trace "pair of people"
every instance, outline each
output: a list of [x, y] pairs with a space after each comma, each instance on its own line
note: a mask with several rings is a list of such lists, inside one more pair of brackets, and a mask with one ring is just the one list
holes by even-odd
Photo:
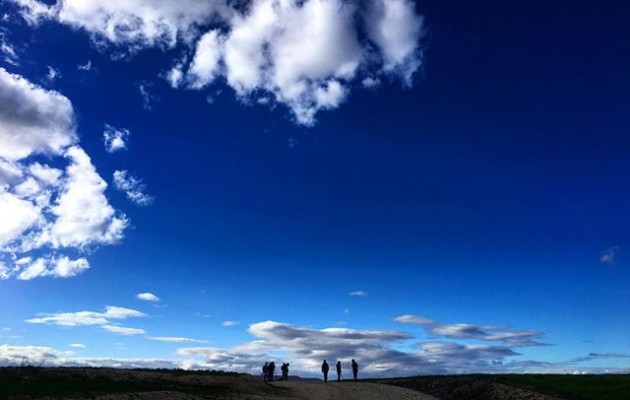
[[[326, 360], [324, 360], [321, 369], [324, 376], [324, 382], [328, 381], [329, 366]], [[351, 365], [353, 374], [353, 378], [356, 382], [358, 375], [358, 363], [352, 358]], [[341, 380], [342, 371], [341, 362], [337, 360], [336, 367], [337, 377], [337, 381]]]
[[272, 362], [266, 362], [262, 368], [263, 374], [263, 380], [266, 382], [272, 382], [274, 378], [275, 366], [275, 362], [271, 361]]
[[[263, 374], [263, 380], [266, 382], [272, 382], [274, 379], [275, 365], [275, 361], [266, 362], [262, 368]], [[283, 363], [281, 367], [282, 376], [281, 380], [288, 380], [289, 368], [290, 363]]]

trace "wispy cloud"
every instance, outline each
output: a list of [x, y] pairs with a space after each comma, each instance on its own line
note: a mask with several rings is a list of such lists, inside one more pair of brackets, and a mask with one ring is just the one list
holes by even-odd
[[91, 60], [89, 60], [84, 64], [80, 64], [77, 66], [77, 70], [84, 71], [88, 72], [92, 70], [93, 68]]
[[153, 197], [145, 193], [146, 185], [139, 179], [129, 174], [129, 172], [125, 170], [116, 170], [113, 175], [113, 182], [116, 189], [124, 192], [129, 200], [138, 205], [145, 206], [152, 204], [153, 200]]
[[83, 349], [87, 347], [83, 344], [79, 343], [73, 343], [69, 345], [70, 347]]
[[103, 143], [104, 141], [106, 152], [113, 153], [117, 151], [126, 149], [127, 143], [131, 134], [128, 129], [121, 129], [105, 124], [105, 130], [103, 133]]
[[47, 66], [47, 70], [48, 70], [46, 77], [46, 78], [49, 82], [53, 82], [56, 80], [61, 78], [62, 76], [59, 70], [51, 66]]
[[148, 292], [143, 292], [145, 293], [140, 293], [136, 295], [137, 298], [144, 301], [155, 302], [159, 302], [161, 301], [159, 297], [152, 293]]
[[359, 297], [364, 297], [368, 296], [368, 293], [364, 291], [360, 290], [356, 290], [358, 291], [353, 291], [349, 293], [350, 296]]
[[153, 102], [157, 101], [157, 97], [151, 94], [150, 91], [153, 84], [147, 83], [142, 83], [138, 85], [138, 89], [141, 96], [143, 108], [148, 111], [151, 111], [153, 107]]
[[130, 318], [144, 317], [147, 315], [139, 311], [127, 308], [114, 306], [107, 306], [105, 312], [84, 311], [63, 313], [44, 314], [35, 318], [28, 319], [24, 322], [35, 324], [43, 324], [70, 327], [98, 325], [104, 325], [111, 324], [111, 320], [122, 320]]
[[19, 66], [19, 58], [14, 46], [8, 40], [4, 31], [0, 29], [0, 54], [2, 54], [4, 61], [9, 64], [15, 66]]
[[405, 314], [407, 315], [402, 315], [395, 318], [394, 319], [395, 322], [407, 324], [422, 324], [420, 325], [429, 324], [433, 324], [436, 322], [432, 320], [421, 316], [417, 316], [409, 314]]
[[616, 261], [617, 255], [620, 249], [619, 246], [612, 246], [604, 251], [601, 256], [600, 258], [600, 262], [607, 264], [614, 264]]
[[409, 314], [396, 317], [393, 321], [404, 324], [415, 324], [422, 325], [429, 334], [436, 337], [442, 337], [452, 339], [470, 339], [484, 341], [492, 341], [503, 342], [504, 345], [512, 347], [541, 346], [546, 345], [537, 340], [544, 336], [544, 332], [533, 330], [515, 330], [504, 326], [482, 325], [477, 325], [465, 323], [445, 324], [423, 317]]
[[151, 340], [156, 341], [171, 343], [205, 343], [209, 342], [207, 340], [203, 340], [195, 339], [184, 337], [148, 337], [147, 339]]
[[222, 323], [222, 325], [225, 327], [232, 327], [240, 325], [240, 323], [239, 321], [227, 320]]
[[109, 332], [121, 335], [125, 335], [125, 336], [145, 334], [146, 332], [145, 330], [141, 329], [125, 327], [120, 326], [116, 325], [102, 325], [101, 328]]
[[[173, 48], [183, 42], [193, 55], [189, 60], [179, 59], [165, 76], [171, 86], [200, 90], [221, 79], [233, 88], [239, 98], [246, 102], [255, 102], [260, 98], [287, 106], [299, 124], [312, 125], [318, 112], [339, 107], [348, 97], [356, 82], [373, 87], [380, 78], [397, 78], [405, 85], [410, 85], [414, 74], [421, 66], [424, 23], [412, 0], [370, 0], [359, 5], [339, 0], [253, 0], [245, 7], [228, 0], [169, 3], [106, 2], [98, 7], [83, 7], [74, 2], [62, 2], [52, 5], [33, 0], [21, 3], [22, 16], [33, 24], [43, 20], [53, 20], [85, 31], [104, 49], [108, 43], [116, 52], [125, 47], [130, 54], [149, 47]], [[154, 100], [146, 82], [139, 86], [145, 109], [151, 109]]]

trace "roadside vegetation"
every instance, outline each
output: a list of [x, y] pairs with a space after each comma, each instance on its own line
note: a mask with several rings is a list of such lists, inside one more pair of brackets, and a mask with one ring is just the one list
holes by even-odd
[[534, 392], [554, 398], [573, 400], [618, 400], [629, 399], [630, 387], [630, 375], [562, 375], [540, 374], [508, 374], [504, 375], [468, 375], [446, 376], [429, 376], [375, 380], [375, 382], [400, 386], [420, 391], [434, 396], [444, 400], [491, 400], [510, 399], [509, 395], [510, 391], [505, 388], [513, 388], [512, 393], [522, 390], [529, 392]]
[[48, 368], [27, 366], [25, 367], [10, 367], [0, 368], [0, 399], [18, 400], [44, 397], [53, 398], [91, 397], [100, 395], [156, 391], [174, 391], [213, 397], [230, 393], [230, 388], [208, 381], [202, 378], [223, 377], [238, 377], [239, 374], [216, 371], [154, 370], [124, 370], [104, 368]]

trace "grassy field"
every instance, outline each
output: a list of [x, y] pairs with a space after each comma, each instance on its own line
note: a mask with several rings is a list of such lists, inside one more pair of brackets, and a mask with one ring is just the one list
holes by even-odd
[[118, 370], [95, 368], [50, 368], [28, 367], [16, 367], [12, 368], [0, 368], [0, 399], [9, 399], [13, 400], [43, 397], [91, 397], [96, 395], [156, 391], [175, 391], [213, 397], [228, 393], [229, 388], [218, 385], [211, 385], [185, 381], [179, 378], [194, 377], [238, 376], [238, 374], [210, 371], [156, 370]]
[[617, 400], [630, 399], [630, 375], [528, 375], [504, 375], [497, 377], [499, 380], [514, 384], [540, 389], [547, 392], [562, 395], [573, 399], [596, 400]]
[[493, 395], [496, 385], [501, 384], [529, 390], [539, 393], [571, 400], [621, 400], [630, 399], [630, 375], [559, 375], [512, 374], [508, 375], [471, 375], [449, 376], [430, 376], [376, 380], [380, 383], [391, 384], [409, 388], [430, 394], [444, 400], [491, 400], [497, 398]]

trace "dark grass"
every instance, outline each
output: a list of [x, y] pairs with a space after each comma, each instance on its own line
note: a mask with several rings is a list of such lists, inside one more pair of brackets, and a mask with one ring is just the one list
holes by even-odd
[[380, 383], [389, 384], [409, 388], [429, 394], [444, 400], [494, 400], [492, 389], [494, 384], [506, 384], [537, 393], [550, 395], [569, 400], [630, 400], [630, 375], [578, 375], [524, 374], [490, 375], [483, 375], [429, 376], [372, 380]]
[[503, 375], [497, 378], [503, 381], [525, 387], [533, 387], [549, 393], [558, 394], [572, 399], [587, 400], [617, 400], [630, 399], [630, 375], [530, 375]]
[[[239, 374], [216, 371], [153, 370], [116, 370], [116, 377], [107, 377], [105, 373], [100, 373], [92, 377], [83, 372], [90, 369], [70, 368], [9, 367], [0, 369], [0, 400], [11, 400], [34, 399], [43, 397], [60, 398], [85, 397], [93, 397], [98, 395], [158, 391], [173, 391], [194, 394], [204, 397], [213, 398], [231, 393], [228, 387], [184, 384], [168, 379], [186, 375], [207, 376], [238, 376]], [[147, 372], [157, 374], [155, 378], [141, 380], [134, 378], [134, 372]], [[119, 379], [126, 374], [130, 379]], [[106, 369], [94, 369], [102, 372]]]

